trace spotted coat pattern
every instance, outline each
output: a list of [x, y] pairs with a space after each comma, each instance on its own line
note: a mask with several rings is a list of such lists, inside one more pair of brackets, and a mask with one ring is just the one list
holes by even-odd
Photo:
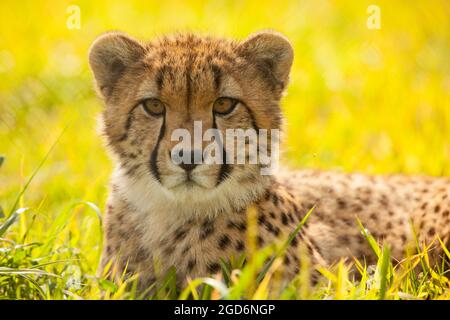
[[[299, 271], [301, 247], [305, 248], [313, 265], [329, 265], [343, 258], [355, 257], [371, 264], [375, 262], [375, 257], [356, 222], [357, 218], [376, 239], [391, 246], [393, 258], [399, 260], [404, 256], [405, 250], [413, 242], [412, 227], [416, 230], [421, 243], [430, 243], [438, 236], [448, 243], [450, 234], [450, 179], [400, 175], [374, 176], [313, 170], [287, 171], [271, 176], [261, 176], [258, 165], [202, 165], [188, 173], [170, 163], [169, 153], [171, 148], [170, 132], [179, 127], [192, 130], [193, 120], [201, 120], [204, 127], [224, 130], [228, 128], [282, 129], [282, 116], [279, 104], [287, 82], [294, 53], [287, 39], [276, 32], [260, 32], [242, 41], [183, 34], [165, 37], [146, 43], [139, 42], [122, 33], [108, 33], [95, 41], [90, 52], [90, 61], [99, 93], [105, 104], [101, 122], [103, 135], [116, 165], [112, 178], [104, 225], [105, 235], [101, 269], [112, 259], [122, 269], [127, 265], [128, 272], [139, 272], [143, 288], [149, 285], [175, 265], [179, 281], [220, 271], [220, 260], [243, 254], [248, 246], [248, 208], [253, 207], [257, 211], [258, 246], [266, 246], [286, 238], [310, 209], [314, 208], [308, 221], [291, 243], [284, 259], [285, 278], [290, 279]], [[227, 116], [214, 114], [211, 110], [214, 100], [221, 96], [234, 97], [238, 101], [234, 110]], [[142, 100], [155, 96], [165, 105], [165, 113], [159, 117], [149, 116], [142, 107]], [[434, 252], [436, 258], [442, 253], [437, 246]]]

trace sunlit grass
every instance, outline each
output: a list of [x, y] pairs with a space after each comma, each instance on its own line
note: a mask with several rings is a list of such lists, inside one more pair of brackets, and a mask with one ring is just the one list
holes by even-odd
[[[282, 102], [287, 119], [284, 163], [294, 167], [309, 167], [378, 173], [400, 172], [435, 175], [450, 175], [450, 36], [450, 7], [447, 1], [375, 1], [381, 10], [381, 30], [366, 29], [366, 7], [374, 1], [170, 1], [76, 1], [81, 9], [81, 30], [68, 30], [66, 25], [68, 1], [3, 1], [0, 5], [0, 153], [4, 158], [0, 163], [0, 298], [43, 299], [140, 299], [133, 287], [133, 278], [114, 283], [96, 274], [102, 244], [101, 217], [106, 197], [106, 186], [111, 164], [96, 133], [96, 117], [102, 107], [92, 88], [92, 78], [87, 65], [87, 51], [94, 37], [107, 30], [119, 29], [143, 39], [149, 39], [161, 33], [186, 30], [240, 38], [260, 29], [273, 28], [287, 35], [295, 49], [295, 59], [288, 94]], [[266, 248], [261, 252], [252, 251], [244, 267], [242, 258], [228, 265], [224, 262], [222, 278], [192, 279], [188, 287], [177, 293], [171, 275], [151, 298], [183, 298], [380, 299], [449, 299], [449, 281], [443, 267], [429, 265], [428, 247], [420, 248], [396, 265], [389, 260], [389, 248], [371, 239], [370, 233], [365, 236], [380, 259], [375, 266], [367, 266], [363, 261], [345, 260], [328, 269], [316, 268], [321, 280], [312, 286], [308, 256], [303, 257], [299, 275], [289, 284], [277, 283], [283, 266], [279, 248]], [[272, 262], [264, 266], [266, 257]]]
[[[65, 233], [70, 233], [70, 215], [75, 206], [71, 207], [55, 220], [43, 242], [25, 243], [26, 235], [22, 240], [23, 244], [19, 244], [12, 240], [1, 238], [19, 215], [26, 213], [27, 209], [19, 209], [12, 213], [0, 227], [0, 239], [2, 246], [0, 261], [0, 294], [3, 298], [16, 299], [204, 299], [413, 299], [450, 299], [450, 282], [446, 274], [448, 266], [430, 266], [428, 255], [430, 246], [418, 247], [418, 253], [409, 255], [405, 259], [394, 265], [391, 260], [389, 247], [378, 243], [358, 220], [362, 233], [378, 257], [377, 265], [367, 266], [361, 261], [355, 260], [350, 262], [343, 260], [328, 268], [320, 265], [314, 266], [313, 272], [320, 273], [319, 282], [312, 286], [310, 259], [300, 245], [301, 256], [299, 272], [295, 278], [289, 282], [283, 281], [283, 259], [286, 249], [313, 212], [313, 207], [284, 242], [271, 244], [263, 249], [251, 249], [247, 257], [243, 256], [235, 260], [223, 261], [221, 273], [196, 279], [189, 279], [185, 288], [176, 288], [175, 269], [171, 269], [160, 282], [160, 286], [153, 285], [143, 292], [136, 291], [139, 275], [126, 276], [126, 270], [120, 272], [112, 261], [107, 264], [102, 274], [94, 277], [94, 270], [87, 265], [81, 251], [67, 244], [62, 244], [55, 240]], [[251, 231], [251, 216], [256, 217], [256, 209], [250, 208], [248, 212], [249, 220], [248, 239], [250, 243], [256, 235]], [[450, 260], [450, 253], [439, 238], [446, 255]], [[97, 212], [96, 205], [85, 203]]]

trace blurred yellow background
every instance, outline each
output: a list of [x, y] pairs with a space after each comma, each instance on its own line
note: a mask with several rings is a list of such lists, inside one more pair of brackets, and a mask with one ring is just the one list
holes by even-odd
[[[450, 176], [450, 1], [293, 1], [162, 1], [2, 1], [0, 5], [0, 154], [6, 157], [0, 172], [0, 205], [6, 210], [11, 207], [21, 187], [65, 127], [66, 131], [21, 200], [21, 205], [33, 208], [38, 215], [30, 235], [44, 234], [52, 218], [76, 200], [88, 200], [103, 208], [111, 164], [96, 133], [96, 117], [102, 105], [95, 95], [92, 78], [87, 63], [87, 51], [96, 35], [109, 30], [122, 30], [140, 39], [150, 39], [164, 33], [178, 31], [190, 31], [241, 38], [259, 29], [274, 29], [285, 34], [295, 47], [295, 59], [288, 93], [282, 103], [287, 119], [284, 163], [294, 167], [313, 167], [373, 173], [399, 172]], [[98, 238], [97, 229], [85, 226], [96, 221], [92, 219], [80, 219], [77, 223], [87, 231], [77, 235], [80, 247], [85, 249]], [[367, 7], [373, 3], [381, 9], [381, 29], [375, 30], [367, 28]], [[67, 9], [71, 4], [80, 7], [80, 29], [69, 29]], [[23, 217], [22, 226], [31, 223]], [[97, 252], [85, 252], [97, 256]]]

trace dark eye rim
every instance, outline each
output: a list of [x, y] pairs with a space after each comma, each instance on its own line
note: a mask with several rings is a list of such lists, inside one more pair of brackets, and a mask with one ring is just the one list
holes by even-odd
[[[139, 103], [142, 107], [145, 112], [150, 115], [154, 117], [160, 117], [164, 115], [166, 110], [165, 104], [160, 100], [157, 98], [146, 98], [142, 100]], [[146, 103], [149, 101], [156, 101], [160, 103], [163, 107], [163, 111], [161, 113], [157, 113], [153, 112], [147, 108]]]
[[213, 107], [213, 113], [218, 115], [223, 116], [231, 114], [236, 108], [237, 104], [241, 102], [239, 99], [231, 97], [225, 96], [221, 96], [223, 97], [220, 97], [215, 100], [213, 105], [220, 99], [227, 99], [232, 101], [232, 107], [230, 107], [230, 109], [225, 112], [223, 112], [215, 111]]

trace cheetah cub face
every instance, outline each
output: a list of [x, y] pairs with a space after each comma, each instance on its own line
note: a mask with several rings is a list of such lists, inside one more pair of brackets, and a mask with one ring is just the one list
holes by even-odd
[[[172, 208], [179, 212], [204, 214], [244, 208], [250, 202], [260, 196], [269, 181], [268, 177], [261, 174], [260, 164], [228, 162], [218, 163], [194, 162], [198, 151], [195, 147], [176, 149], [179, 141], [172, 139], [176, 129], [185, 129], [193, 138], [197, 129], [202, 136], [209, 129], [218, 129], [225, 137], [227, 129], [280, 129], [281, 124], [280, 99], [287, 83], [294, 52], [286, 38], [274, 32], [262, 32], [255, 34], [240, 42], [231, 40], [197, 36], [191, 34], [166, 37], [147, 43], [141, 43], [124, 34], [115, 32], [103, 35], [94, 42], [89, 55], [90, 65], [94, 74], [99, 94], [104, 100], [105, 107], [101, 118], [102, 130], [116, 164], [112, 183], [124, 197], [139, 209], [146, 211], [161, 208]], [[188, 157], [191, 161], [173, 162], [173, 153]], [[221, 157], [225, 157], [231, 146], [224, 143]], [[207, 147], [207, 141], [200, 141], [202, 150]], [[202, 127], [195, 127], [195, 123], [200, 123]]]

